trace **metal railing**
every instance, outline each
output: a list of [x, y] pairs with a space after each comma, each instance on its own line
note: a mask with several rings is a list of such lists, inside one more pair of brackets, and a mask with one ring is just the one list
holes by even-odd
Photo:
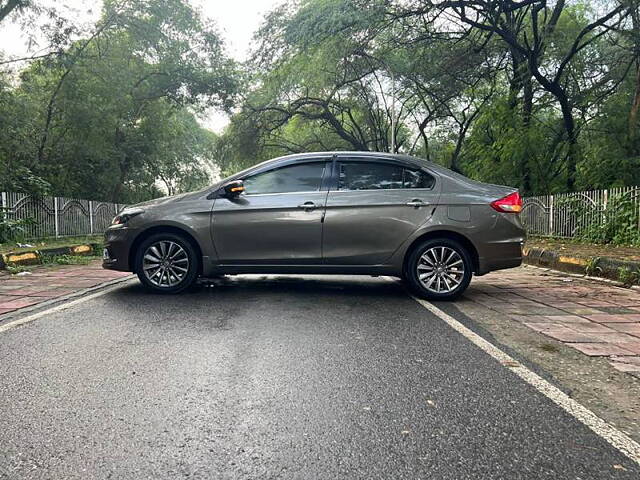
[[[3, 192], [0, 196], [0, 206], [6, 217], [13, 220], [26, 219], [34, 220], [25, 226], [28, 238], [40, 238], [100, 234], [110, 225], [112, 218], [126, 205], [114, 203], [46, 196], [42, 197], [19, 193]], [[605, 222], [607, 213], [615, 199], [625, 198], [633, 203], [634, 212], [640, 223], [640, 187], [625, 187], [612, 189], [530, 197], [524, 197], [521, 218], [529, 234], [535, 235], [571, 238], [586, 224], [592, 225]]]
[[625, 187], [602, 190], [589, 191], [530, 197], [524, 197], [521, 218], [529, 234], [536, 235], [569, 238], [573, 237], [584, 227], [604, 224], [612, 208], [618, 208], [622, 199], [631, 204], [631, 208], [640, 228], [640, 187]]
[[0, 207], [7, 218], [11, 220], [31, 219], [24, 227], [27, 238], [40, 238], [89, 235], [102, 233], [110, 225], [113, 218], [125, 205], [114, 203], [46, 196], [32, 196], [27, 194], [10, 192], [1, 192], [0, 197]]

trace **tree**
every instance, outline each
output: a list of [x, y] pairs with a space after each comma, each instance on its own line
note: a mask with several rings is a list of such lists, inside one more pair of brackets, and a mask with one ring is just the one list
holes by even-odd
[[13, 12], [21, 10], [27, 7], [31, 4], [31, 0], [2, 0], [0, 3], [0, 23]]
[[[556, 32], [559, 21], [568, 8], [565, 0], [558, 0], [550, 7], [545, 0], [531, 0], [520, 2], [508, 0], [444, 0], [435, 2], [430, 0], [414, 0], [398, 9], [398, 19], [415, 16], [423, 19], [426, 26], [439, 22], [446, 22], [460, 28], [460, 35], [468, 35], [470, 30], [485, 32], [488, 37], [497, 36], [513, 51], [516, 67], [519, 72], [522, 67], [518, 60], [525, 59], [528, 71], [536, 80], [542, 88], [554, 97], [560, 108], [568, 146], [566, 157], [566, 187], [572, 191], [575, 186], [577, 167], [579, 157], [578, 132], [574, 115], [574, 102], [566, 88], [567, 72], [578, 55], [605, 35], [619, 27], [628, 15], [629, 9], [625, 3], [615, 2], [609, 5], [603, 13], [595, 14], [592, 20], [574, 33], [566, 48], [556, 49], [557, 62], [545, 62], [550, 48], [558, 46]], [[514, 22], [514, 16], [527, 20]]]
[[[125, 3], [106, 2], [103, 15], [91, 34], [74, 42], [63, 54], [35, 60], [22, 74], [16, 94], [28, 98], [37, 106], [32, 113], [32, 125], [37, 134], [27, 138], [27, 146], [22, 163], [50, 183], [58, 194], [105, 198], [121, 202], [136, 198], [140, 181], [152, 185], [164, 175], [167, 190], [174, 191], [191, 183], [186, 177], [189, 172], [202, 183], [207, 171], [195, 167], [196, 156], [204, 155], [206, 139], [195, 119], [197, 113], [208, 107], [227, 109], [231, 106], [236, 86], [234, 63], [226, 57], [218, 35], [184, 0], [152, 1], [131, 0]], [[172, 137], [171, 143], [157, 136], [159, 130]], [[186, 138], [197, 141], [193, 148], [185, 149]], [[170, 170], [179, 177], [168, 180]]]

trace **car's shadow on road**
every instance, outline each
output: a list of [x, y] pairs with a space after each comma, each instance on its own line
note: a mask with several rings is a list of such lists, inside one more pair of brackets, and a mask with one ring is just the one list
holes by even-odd
[[185, 328], [200, 332], [229, 330], [246, 321], [252, 323], [261, 319], [295, 319], [309, 325], [319, 322], [328, 314], [349, 317], [353, 315], [359, 318], [365, 318], [370, 311], [379, 312], [383, 311], [398, 312], [406, 308], [406, 302], [412, 302], [401, 283], [385, 277], [375, 278], [358, 276], [264, 275], [237, 275], [214, 280], [204, 283], [179, 294], [167, 295], [152, 293], [135, 280], [111, 291], [103, 297], [112, 316], [130, 325], [153, 325], [179, 332]]
[[348, 276], [292, 275], [238, 275], [204, 281], [184, 292], [174, 295], [167, 295], [151, 292], [138, 282], [132, 282], [109, 293], [109, 297], [115, 300], [132, 301], [133, 297], [138, 301], [160, 303], [166, 300], [173, 304], [177, 301], [192, 302], [202, 302], [234, 300], [241, 296], [250, 296], [254, 298], [277, 295], [288, 296], [315, 296], [380, 297], [393, 297], [406, 296], [407, 291], [399, 280], [386, 277]]

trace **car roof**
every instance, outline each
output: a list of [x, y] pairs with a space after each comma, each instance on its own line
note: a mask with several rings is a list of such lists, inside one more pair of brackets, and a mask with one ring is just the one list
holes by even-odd
[[[230, 180], [242, 177], [247, 174], [252, 174], [281, 165], [291, 164], [300, 161], [322, 157], [347, 156], [357, 159], [385, 159], [415, 166], [419, 168], [424, 166], [437, 173], [447, 175], [457, 175], [451, 170], [427, 160], [402, 154], [395, 154], [384, 152], [360, 151], [321, 151], [315, 152], [299, 153], [273, 158], [254, 165], [227, 178], [224, 180]], [[460, 176], [462, 179], [467, 177]]]
[[345, 156], [353, 157], [355, 159], [367, 158], [395, 160], [400, 162], [423, 166], [431, 166], [437, 169], [440, 168], [446, 170], [445, 168], [423, 159], [401, 154], [395, 154], [384, 152], [362, 151], [321, 151], [319, 152], [312, 152], [293, 154], [275, 158], [261, 163], [260, 166], [265, 166], [278, 163], [283, 163], [291, 161], [310, 159], [320, 157]]

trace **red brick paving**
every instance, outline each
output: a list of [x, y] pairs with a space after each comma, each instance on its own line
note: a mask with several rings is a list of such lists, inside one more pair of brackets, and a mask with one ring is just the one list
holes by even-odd
[[582, 278], [568, 277], [562, 274], [529, 267], [502, 271], [475, 278], [466, 294], [465, 299], [478, 303], [501, 314], [506, 318], [525, 325], [541, 334], [565, 343], [586, 355], [608, 357], [612, 365], [617, 369], [640, 377], [640, 290], [617, 287], [607, 283]]
[[604, 314], [587, 315], [587, 318], [593, 321], [601, 323], [619, 323], [640, 322], [640, 314], [611, 314], [607, 313]]
[[640, 337], [640, 323], [617, 323], [615, 324], [611, 324], [610, 327], [611, 328], [621, 332], [627, 333], [636, 337]]
[[570, 346], [590, 356], [602, 356], [625, 355], [633, 355], [633, 353], [617, 345], [606, 343], [569, 343]]
[[33, 270], [30, 275], [10, 275], [4, 272], [0, 275], [0, 321], [3, 315], [27, 307], [88, 288], [131, 275], [128, 273], [104, 270], [100, 267], [100, 262], [96, 261], [88, 265], [77, 265], [48, 267], [39, 267]]

